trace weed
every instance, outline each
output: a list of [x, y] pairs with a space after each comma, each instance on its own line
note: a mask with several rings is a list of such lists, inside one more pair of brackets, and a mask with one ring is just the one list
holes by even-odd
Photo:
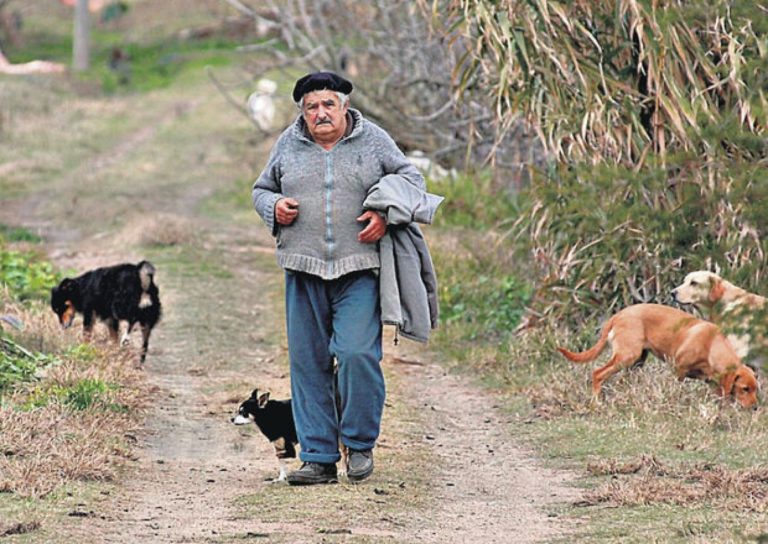
[[40, 299], [45, 299], [50, 295], [50, 290], [58, 281], [58, 276], [49, 262], [43, 260], [33, 253], [16, 251], [6, 248], [0, 238], [0, 288], [7, 287], [12, 295], [19, 300]]
[[38, 235], [23, 227], [18, 227], [2, 224], [0, 224], [0, 240], [4, 239], [10, 242], [28, 242], [36, 244], [42, 242], [42, 238]]
[[28, 350], [10, 338], [0, 332], [0, 399], [3, 392], [18, 383], [35, 379], [43, 368], [59, 362], [54, 356]]
[[100, 355], [100, 353], [94, 345], [85, 343], [72, 345], [67, 347], [63, 354], [63, 356], [70, 360], [85, 363], [90, 363], [95, 361]]

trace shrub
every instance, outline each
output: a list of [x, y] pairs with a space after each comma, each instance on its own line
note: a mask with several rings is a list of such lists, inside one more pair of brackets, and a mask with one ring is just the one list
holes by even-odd
[[0, 288], [7, 287], [12, 297], [22, 301], [32, 299], [47, 299], [50, 294], [50, 290], [58, 281], [58, 276], [50, 263], [39, 258], [34, 253], [13, 250], [6, 248], [0, 238]]
[[538, 314], [573, 325], [590, 318], [605, 316], [629, 304], [643, 302], [672, 303], [671, 289], [680, 283], [685, 273], [698, 269], [717, 268], [732, 282], [758, 293], [764, 278], [768, 246], [765, 235], [765, 204], [757, 199], [766, 180], [759, 168], [740, 170], [736, 167], [709, 170], [713, 176], [709, 184], [697, 179], [682, 158], [666, 167], [647, 168], [638, 172], [618, 166], [582, 167], [566, 170], [557, 178], [535, 182], [531, 190], [534, 195], [515, 228], [517, 238], [533, 256], [539, 280], [535, 295], [534, 308]]
[[445, 198], [435, 218], [435, 224], [439, 227], [452, 226], [483, 230], [495, 229], [502, 225], [514, 222], [519, 213], [519, 204], [517, 199], [507, 191], [503, 190], [493, 178], [490, 171], [462, 174], [453, 179], [437, 182], [430, 181], [429, 190]]

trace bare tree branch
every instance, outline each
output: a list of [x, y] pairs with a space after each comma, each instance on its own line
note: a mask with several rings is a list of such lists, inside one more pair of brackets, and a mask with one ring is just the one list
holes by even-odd
[[[388, 131], [406, 151], [419, 149], [448, 167], [463, 167], [470, 163], [482, 164], [492, 154], [498, 155], [497, 165], [511, 164], [514, 175], [520, 175], [520, 162], [506, 156], [519, 157], [519, 153], [507, 151], [518, 144], [509, 138], [498, 141], [494, 104], [468, 84], [462, 101], [457, 101], [452, 76], [464, 61], [464, 38], [458, 31], [449, 36], [437, 33], [430, 28], [431, 2], [406, 0], [373, 0], [369, 2], [357, 2], [353, 0], [280, 0], [262, 0], [260, 4], [274, 17], [283, 48], [264, 45], [245, 46], [239, 50], [268, 52], [274, 59], [274, 67], [284, 70], [297, 66], [306, 71], [333, 70], [352, 80], [355, 86], [353, 105]], [[238, 4], [254, 12], [239, 0], [223, 0], [231, 5]]]

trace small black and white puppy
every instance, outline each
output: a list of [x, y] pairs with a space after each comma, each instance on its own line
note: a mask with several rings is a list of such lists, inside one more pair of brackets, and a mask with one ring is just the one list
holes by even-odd
[[279, 477], [275, 481], [284, 481], [286, 477], [286, 466], [285, 459], [297, 458], [296, 447], [298, 440], [292, 410], [292, 404], [290, 399], [282, 400], [269, 400], [270, 392], [259, 394], [258, 389], [254, 389], [250, 397], [239, 406], [236, 416], [230, 420], [236, 425], [243, 425], [251, 422], [255, 423], [261, 432], [274, 446], [280, 469]]

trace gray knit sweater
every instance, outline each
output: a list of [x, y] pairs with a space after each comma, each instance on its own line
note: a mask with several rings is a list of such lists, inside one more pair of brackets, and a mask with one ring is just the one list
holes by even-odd
[[[370, 191], [383, 176], [392, 174], [421, 190], [426, 190], [423, 176], [407, 159], [384, 130], [362, 117], [359, 111], [349, 108], [355, 128], [328, 152], [310, 139], [301, 116], [281, 134], [271, 153], [266, 166], [253, 186], [252, 197], [254, 207], [276, 238], [278, 264], [285, 269], [312, 274], [328, 280], [356, 271], [380, 267], [378, 244], [359, 243], [356, 236], [367, 225], [355, 220], [364, 210], [363, 202]], [[295, 221], [289, 226], [277, 224], [274, 213], [275, 202], [284, 197], [291, 197], [299, 202], [299, 212]]]

